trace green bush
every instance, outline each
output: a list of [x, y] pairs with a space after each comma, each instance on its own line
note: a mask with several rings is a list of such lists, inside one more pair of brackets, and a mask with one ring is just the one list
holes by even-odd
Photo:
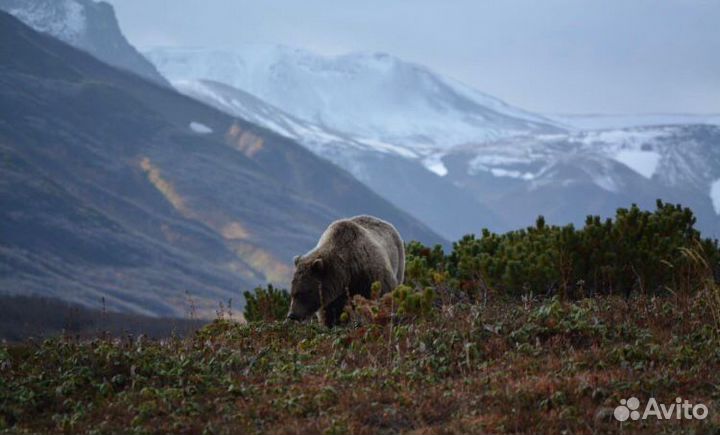
[[272, 284], [268, 284], [267, 288], [257, 287], [252, 292], [246, 291], [244, 293], [245, 301], [244, 316], [247, 322], [264, 321], [276, 321], [283, 320], [288, 313], [290, 301], [290, 296], [287, 290], [274, 288]]
[[432, 285], [439, 276], [450, 286], [462, 290], [475, 299], [488, 292], [512, 296], [529, 295], [556, 295], [573, 298], [603, 294], [629, 294], [633, 292], [652, 295], [670, 292], [690, 294], [707, 284], [707, 276], [720, 277], [720, 253], [717, 240], [703, 239], [694, 226], [696, 219], [689, 208], [664, 203], [658, 200], [655, 212], [643, 211], [633, 204], [629, 209], [618, 209], [615, 218], [602, 220], [599, 216], [588, 216], [583, 228], [575, 229], [573, 225], [561, 226], [547, 225], [543, 217], [539, 217], [534, 226], [500, 235], [484, 229], [480, 236], [468, 235], [454, 244], [449, 255], [445, 255], [439, 245], [432, 249], [413, 241], [407, 247], [407, 282], [417, 286]]
[[433, 303], [436, 298], [436, 293], [431, 287], [427, 287], [423, 290], [415, 289], [406, 285], [399, 285], [391, 294], [394, 302], [397, 307], [396, 312], [398, 316], [419, 318], [424, 317], [428, 317], [432, 312]]

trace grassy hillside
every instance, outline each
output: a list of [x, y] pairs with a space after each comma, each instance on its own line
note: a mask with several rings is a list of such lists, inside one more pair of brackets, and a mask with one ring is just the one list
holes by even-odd
[[[339, 327], [330, 330], [316, 323], [279, 323], [287, 311], [288, 292], [269, 287], [246, 293], [245, 318], [253, 322], [241, 325], [226, 309], [218, 310], [218, 319], [189, 337], [154, 340], [104, 334], [95, 339], [70, 336], [0, 346], [0, 429], [11, 432], [72, 433], [556, 433], [717, 433], [720, 429], [720, 287], [717, 282], [720, 257], [717, 241], [703, 239], [695, 229], [691, 210], [659, 202], [656, 212], [642, 212], [636, 207], [618, 210], [615, 221], [590, 217], [583, 228], [548, 226], [539, 218], [536, 226], [500, 235], [488, 232], [456, 242], [450, 253], [413, 243], [408, 244], [406, 284], [383, 296], [375, 288], [370, 301], [356, 296], [346, 308]], [[629, 397], [671, 405], [679, 398], [708, 407], [706, 419], [631, 420], [621, 423], [614, 418], [614, 409]]]
[[[329, 330], [316, 324], [286, 324], [275, 322], [239, 324], [220, 318], [187, 340], [81, 340], [58, 338], [39, 343], [0, 346], [0, 427], [12, 431], [86, 433], [413, 433], [714, 433], [719, 430], [720, 340], [710, 288], [691, 297], [602, 297], [566, 302], [556, 299], [444, 305], [426, 315], [400, 316], [384, 309], [379, 300], [356, 305], [346, 326]], [[611, 415], [621, 399], [633, 396], [669, 404], [678, 396], [709, 407], [709, 416], [706, 420], [630, 421], [621, 424]]]
[[185, 318], [162, 318], [92, 309], [56, 299], [32, 296], [10, 295], [0, 295], [0, 339], [12, 342], [18, 342], [29, 339], [41, 339], [64, 334], [77, 337], [90, 338], [108, 334], [115, 337], [120, 336], [143, 334], [155, 338], [161, 338], [173, 336], [186, 336], [193, 333], [209, 322], [205, 320], [194, 320], [190, 314]]

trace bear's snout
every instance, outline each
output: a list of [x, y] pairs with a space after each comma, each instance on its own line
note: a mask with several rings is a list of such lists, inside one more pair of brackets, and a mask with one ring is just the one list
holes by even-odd
[[302, 319], [301, 317], [294, 313], [290, 312], [287, 316], [287, 320], [296, 321], [301, 321]]

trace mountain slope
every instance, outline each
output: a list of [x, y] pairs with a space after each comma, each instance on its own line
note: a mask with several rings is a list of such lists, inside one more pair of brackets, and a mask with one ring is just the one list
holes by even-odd
[[160, 75], [152, 64], [146, 59], [126, 40], [120, 29], [112, 6], [105, 2], [96, 2], [92, 0], [0, 0], [0, 9], [7, 11], [38, 31], [45, 32], [76, 47], [88, 52], [97, 58], [109, 64], [135, 73], [158, 84], [169, 86], [168, 82]]
[[334, 219], [361, 213], [373, 214], [395, 223], [404, 238], [433, 243], [443, 242], [437, 235], [369, 190], [346, 172], [321, 159], [289, 139], [220, 112], [177, 93], [111, 67], [47, 35], [40, 34], [5, 13], [0, 13], [0, 134], [0, 150], [3, 167], [0, 178], [2, 232], [0, 236], [0, 289], [5, 292], [37, 293], [97, 306], [103, 296], [111, 308], [153, 314], [182, 315], [188, 307], [184, 291], [188, 291], [203, 310], [208, 310], [219, 301], [238, 296], [238, 291], [268, 281], [287, 283], [292, 256], [311, 248], [324, 228]]
[[341, 56], [324, 56], [284, 46], [240, 44], [233, 51], [177, 48], [157, 48], [144, 53], [179, 91], [234, 115], [245, 117], [285, 136], [293, 138], [317, 154], [336, 163], [388, 200], [406, 210], [446, 238], [455, 239], [486, 227], [500, 231], [510, 229], [482, 200], [445, 179], [446, 170], [437, 156], [456, 145], [479, 140], [489, 140], [534, 133], [556, 133], [564, 131], [560, 125], [543, 117], [518, 109], [423, 67], [383, 54], [354, 53]]
[[446, 238], [453, 240], [459, 238], [468, 232], [477, 231], [486, 226], [498, 230], [506, 229], [496, 214], [471, 194], [462, 190], [436, 172], [444, 168], [429, 166], [436, 163], [432, 155], [424, 158], [404, 148], [369, 139], [355, 138], [348, 134], [300, 119], [245, 92], [224, 84], [206, 80], [173, 82], [174, 86], [183, 93], [231, 114], [249, 120], [297, 141], [315, 153], [346, 169], [362, 182], [391, 202], [412, 214]]

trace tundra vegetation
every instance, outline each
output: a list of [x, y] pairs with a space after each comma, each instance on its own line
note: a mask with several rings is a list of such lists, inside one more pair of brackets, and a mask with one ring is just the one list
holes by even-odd
[[[484, 231], [479, 237], [468, 236], [455, 243], [450, 252], [412, 242], [407, 247], [407, 282], [382, 297], [377, 285], [372, 299], [355, 296], [344, 310], [341, 326], [329, 329], [316, 322], [282, 323], [287, 308], [288, 292], [270, 287], [248, 292], [244, 324], [220, 309], [217, 319], [189, 337], [158, 340], [135, 337], [80, 339], [67, 336], [0, 346], [0, 428], [8, 432], [57, 433], [357, 433], [715, 433], [720, 431], [720, 288], [718, 284], [720, 253], [717, 242], [704, 239], [695, 229], [692, 211], [659, 202], [654, 213], [632, 208], [619, 210], [613, 221], [590, 217], [583, 228], [549, 226], [540, 218], [533, 227], [500, 235]], [[677, 396], [710, 408], [705, 420], [655, 420], [617, 422], [611, 414], [620, 401], [633, 396], [670, 404]]]

